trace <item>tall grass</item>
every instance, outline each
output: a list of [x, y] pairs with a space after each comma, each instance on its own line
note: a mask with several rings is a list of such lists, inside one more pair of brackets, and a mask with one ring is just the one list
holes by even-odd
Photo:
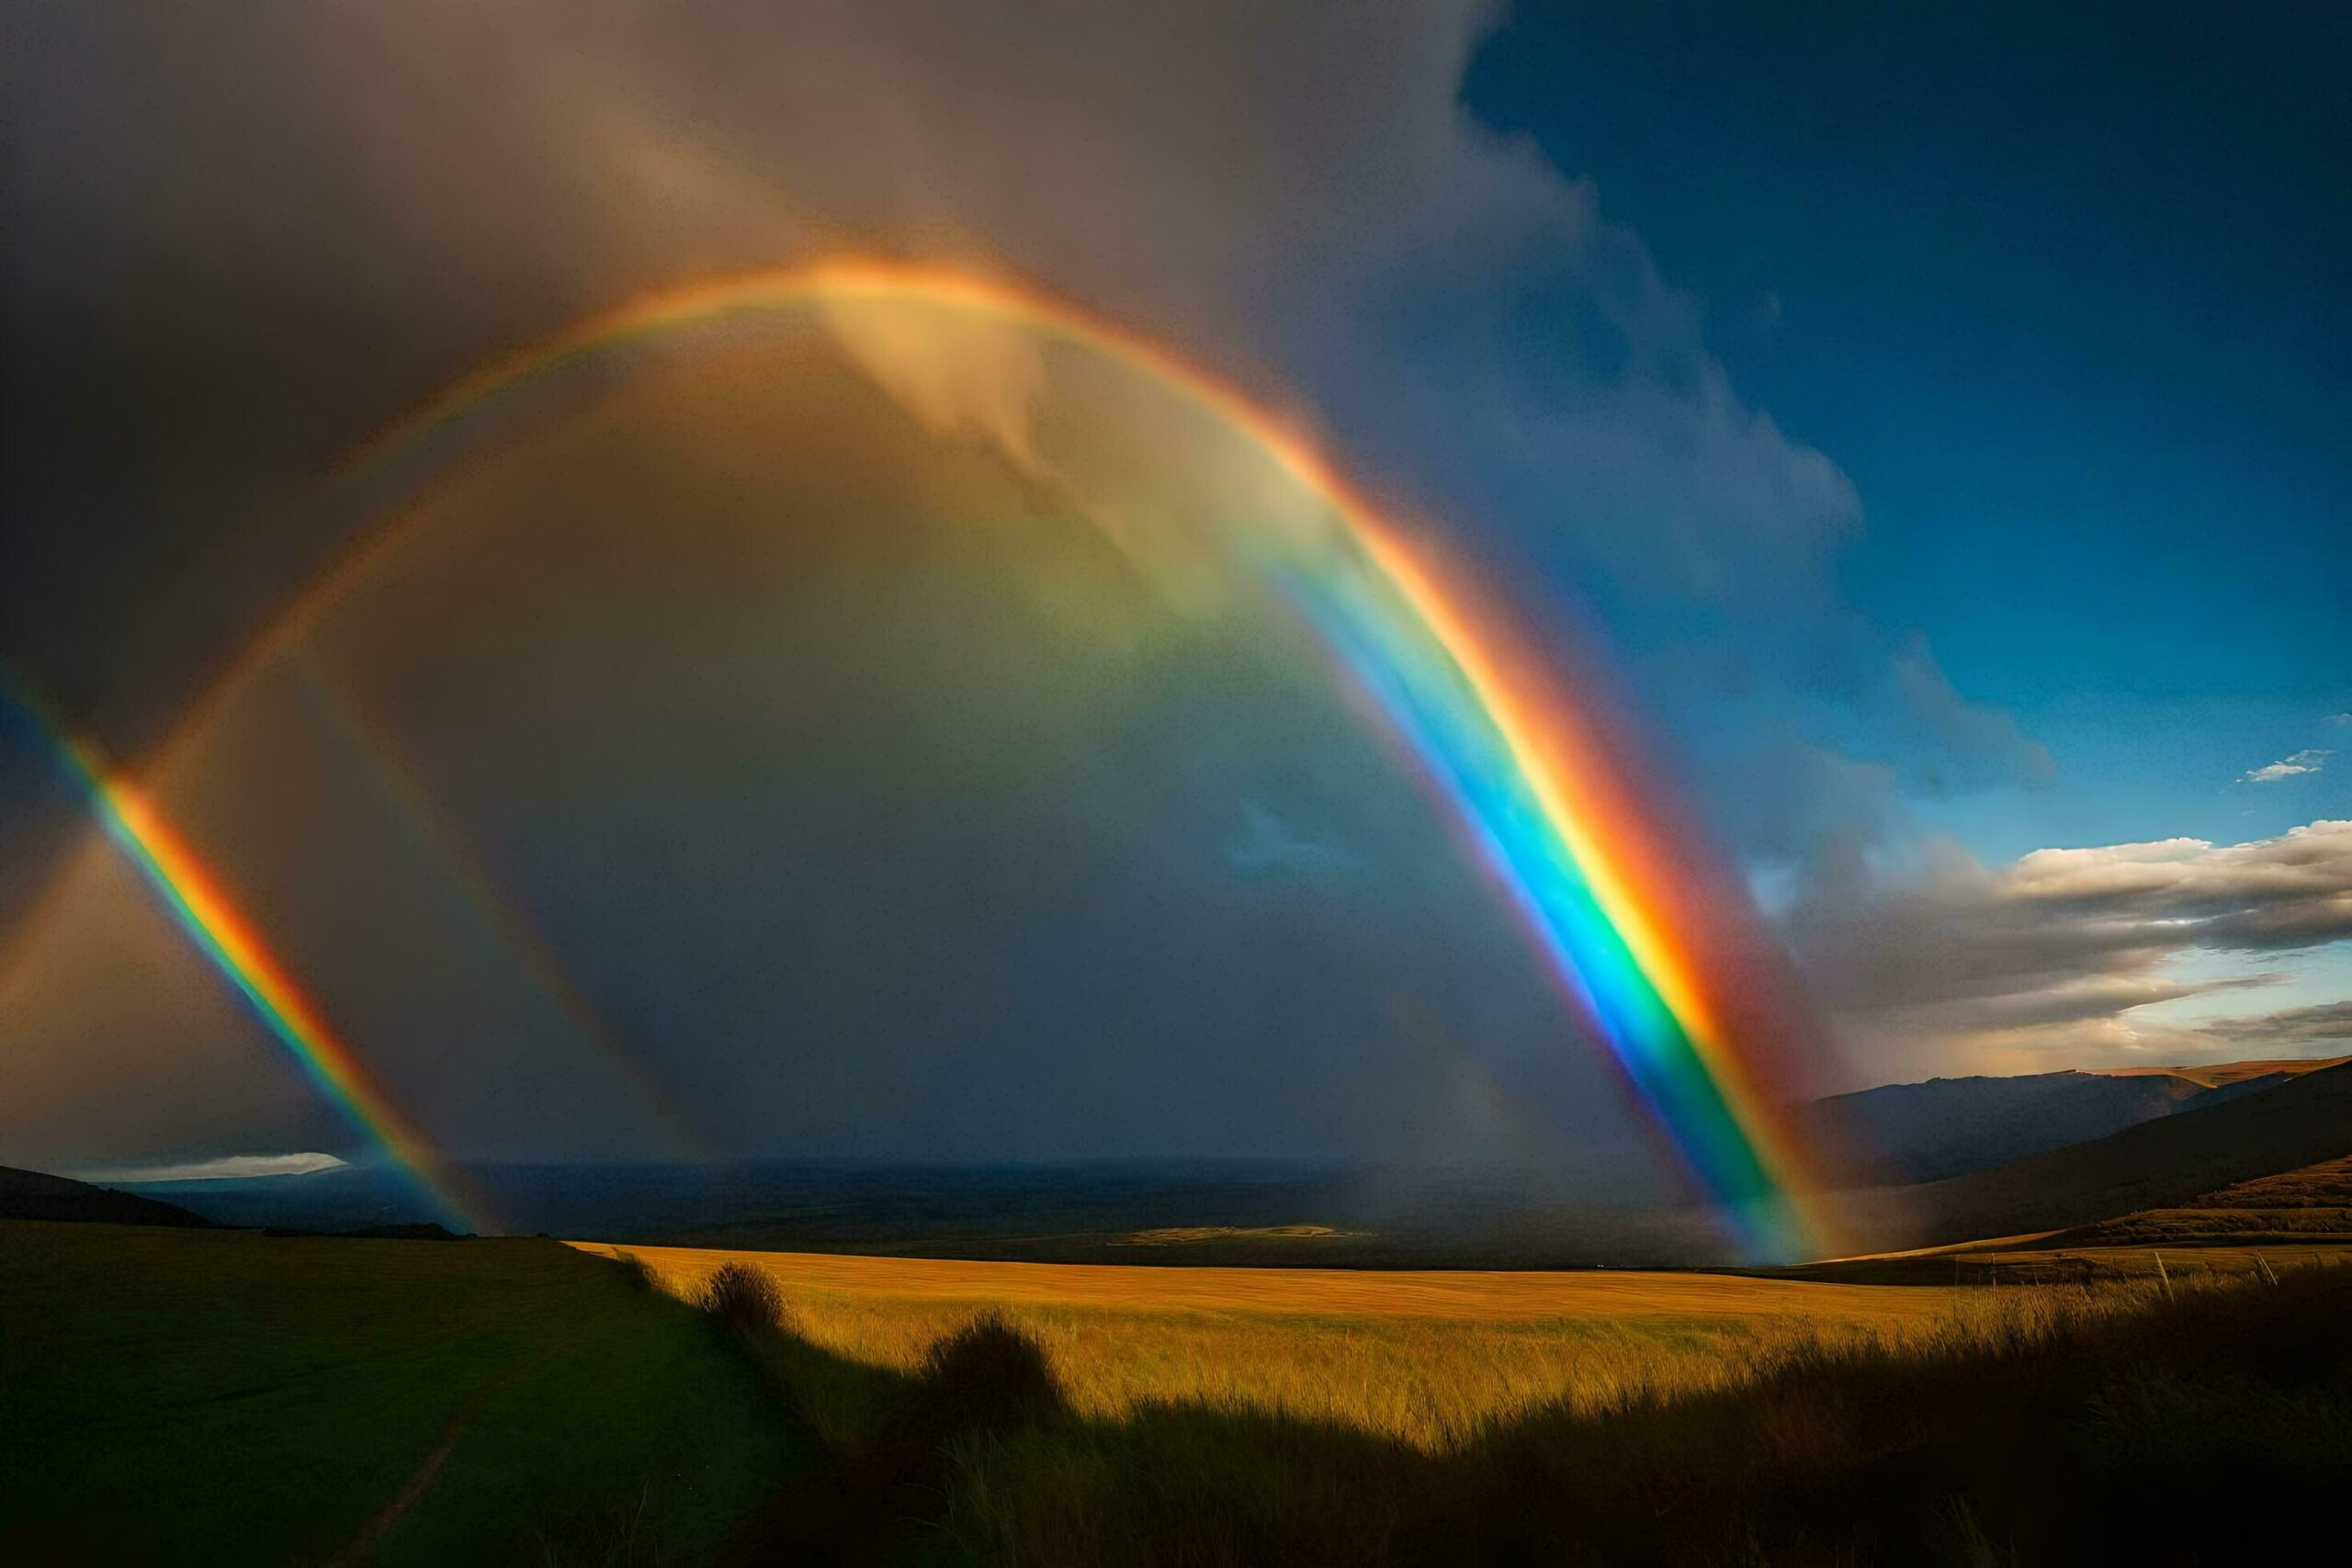
[[[1344, 1319], [1015, 1304], [972, 1327], [970, 1307], [789, 1293], [793, 1332], [759, 1336], [759, 1357], [787, 1400], [837, 1455], [834, 1478], [771, 1505], [753, 1561], [789, 1560], [813, 1539], [793, 1521], [822, 1517], [821, 1540], [854, 1538], [854, 1498], [874, 1529], [922, 1529], [952, 1559], [1032, 1565], [1579, 1562], [2078, 1562], [2130, 1551], [2154, 1562], [2246, 1551], [2296, 1520], [2318, 1520], [2352, 1475], [2352, 1270], [2303, 1269], [2281, 1278], [1947, 1292], [1943, 1311], [1850, 1318], [1521, 1322]], [[2218, 1487], [2230, 1513], [2183, 1524], [2174, 1504]]]
[[746, 1263], [730, 1261], [720, 1266], [703, 1284], [695, 1300], [710, 1315], [724, 1325], [740, 1333], [779, 1327], [785, 1323], [784, 1293], [772, 1272]]
[[[1372, 1433], [1433, 1452], [1459, 1448], [1493, 1425], [1555, 1405], [1600, 1410], [1646, 1392], [1682, 1392], [1719, 1386], [1788, 1341], [1856, 1337], [1874, 1345], [1899, 1342], [1905, 1330], [1864, 1325], [1814, 1325], [1796, 1318], [1736, 1323], [1461, 1322], [1450, 1320], [1223, 1315], [1027, 1305], [995, 1309], [1038, 1347], [1072, 1408], [1085, 1417], [1116, 1420], [1140, 1409], [1180, 1403], [1234, 1414], [1255, 1411]], [[847, 1364], [913, 1374], [932, 1342], [969, 1318], [968, 1309], [903, 1307], [795, 1294], [796, 1323], [808, 1341]], [[808, 1389], [808, 1397], [825, 1403], [826, 1390]]]
[[[1460, 1448], [1493, 1427], [1548, 1407], [1606, 1410], [1641, 1394], [1690, 1393], [1724, 1385], [1787, 1344], [1853, 1343], [1889, 1348], [1942, 1331], [1951, 1310], [1981, 1314], [1976, 1293], [1773, 1285], [1780, 1310], [1710, 1315], [1717, 1286], [1745, 1289], [1755, 1281], [1694, 1280], [1687, 1310], [1631, 1316], [1449, 1317], [1379, 1311], [1381, 1274], [1365, 1274], [1352, 1311], [1317, 1316], [1284, 1311], [1151, 1307], [1147, 1289], [1121, 1306], [1020, 1299], [982, 1302], [806, 1287], [786, 1265], [792, 1343], [768, 1352], [805, 1417], [836, 1448], [869, 1438], [886, 1417], [894, 1380], [919, 1375], [931, 1347], [985, 1312], [1035, 1341], [1069, 1407], [1084, 1417], [1114, 1421], [1139, 1410], [1177, 1404], [1232, 1414], [1258, 1412], [1363, 1431], [1434, 1453]], [[664, 1274], [660, 1254], [632, 1258], [677, 1295], [702, 1303], [714, 1276], [673, 1263]], [[747, 1255], [720, 1267], [771, 1269]], [[1130, 1269], [1123, 1273], [1147, 1282], [1160, 1271]], [[1055, 1269], [1034, 1268], [1023, 1278], [1053, 1280]]]
[[1438, 1452], [1356, 1429], [1191, 1405], [1142, 1406], [1118, 1421], [1036, 1425], [958, 1446], [940, 1531], [973, 1558], [1046, 1568], [1096, 1562], [1149, 1564], [1590, 1562], [1722, 1563], [2206, 1562], [2258, 1560], [2308, 1531], [2340, 1529], [2335, 1502], [2352, 1482], [2352, 1279], [2312, 1272], [2279, 1281], [2082, 1292], [2006, 1292], [1917, 1335], [1770, 1336], [1695, 1382], [1678, 1358], [1648, 1364], [1668, 1376], [1623, 1380], [1608, 1399], [1539, 1408]]

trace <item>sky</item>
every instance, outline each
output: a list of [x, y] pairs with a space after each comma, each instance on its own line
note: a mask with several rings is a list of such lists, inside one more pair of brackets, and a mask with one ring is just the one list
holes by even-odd
[[[136, 771], [251, 629], [363, 527], [366, 509], [317, 479], [353, 442], [497, 352], [681, 278], [853, 250], [1010, 273], [1134, 328], [1283, 413], [1381, 499], [1478, 563], [1577, 680], [1624, 705], [1808, 985], [1836, 1083], [2352, 1048], [2352, 23], [2302, 7], [1417, 7], [811, 5], [483, 8], [431, 3], [368, 12], [286, 6], [17, 7], [10, 26], [0, 653]], [[817, 335], [650, 354], [462, 482], [424, 469], [365, 501], [439, 520], [243, 694], [158, 782], [425, 1122], [467, 1153], [632, 1151], [679, 1136], [729, 1151], [1415, 1155], [1481, 1143], [1554, 1159], [1626, 1137], [1627, 1114], [1404, 779], [1262, 627], [1221, 641], [1131, 604], [1038, 538], [978, 560], [933, 523], [1021, 511], [1035, 475], [982, 403], [940, 412], [836, 321]], [[0, 1162], [192, 1162], [348, 1146], [89, 831], [35, 744], [0, 739]], [[774, 519], [814, 496], [860, 525], [863, 550]], [[899, 479], [842, 489], [834, 450], [871, 451]], [[1231, 478], [1193, 453], [1163, 468], [1171, 494]], [[785, 628], [746, 584], [804, 595]]]
[[1973, 850], [2006, 857], [2058, 840], [2272, 834], [2335, 804], [2317, 773], [2260, 792], [2229, 787], [2248, 772], [2328, 743], [2352, 659], [2348, 416], [2352, 206], [2338, 197], [2352, 172], [2339, 80], [2352, 23], [2278, 7], [2154, 6], [2118, 14], [2083, 7], [1887, 8], [1579, 7], [1528, 13], [1480, 51], [1465, 85], [1470, 106], [1593, 178], [1610, 212], [1639, 232], [1673, 284], [1703, 303], [1711, 345], [1742, 390], [1792, 433], [1831, 454], [1860, 491], [1870, 523], [1838, 563], [1844, 592], [1883, 623], [1917, 629], [1944, 661], [2065, 761], [2046, 794], [1957, 809], [1948, 824]]

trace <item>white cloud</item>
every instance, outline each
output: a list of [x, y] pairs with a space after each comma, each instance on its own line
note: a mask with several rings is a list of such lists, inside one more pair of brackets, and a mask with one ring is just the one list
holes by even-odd
[[2262, 973], [2184, 981], [2168, 971], [2189, 953], [2275, 955], [2352, 938], [2352, 821], [2318, 821], [2275, 838], [2226, 846], [2194, 839], [2036, 852], [2000, 870], [1988, 869], [1951, 844], [1930, 845], [1916, 873], [1889, 878], [1849, 867], [1845, 876], [1818, 878], [1792, 908], [1786, 922], [1792, 945], [1861, 1062], [1880, 1079], [1934, 1071], [2026, 1070], [2086, 1064], [2117, 1053], [2158, 1051], [2187, 1057], [2226, 1050], [2233, 1036], [2258, 1037], [2258, 1019], [2189, 1027], [2134, 1014], [2136, 1009], [2265, 983]]
[[2326, 749], [2305, 749], [2279, 761], [2251, 770], [2241, 775], [2241, 783], [2270, 783], [2294, 776], [2319, 773], [2333, 750]]
[[232, 1156], [199, 1161], [130, 1166], [76, 1171], [77, 1179], [95, 1182], [125, 1183], [235, 1179], [309, 1174], [343, 1168], [346, 1162], [334, 1156], [319, 1151], [277, 1155]]

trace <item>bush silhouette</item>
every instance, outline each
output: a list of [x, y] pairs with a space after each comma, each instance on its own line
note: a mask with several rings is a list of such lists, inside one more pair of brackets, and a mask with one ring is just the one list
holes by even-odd
[[738, 1261], [722, 1263], [704, 1286], [700, 1301], [701, 1308], [725, 1327], [740, 1333], [771, 1330], [782, 1325], [786, 1309], [779, 1286], [763, 1269]]
[[935, 1430], [1010, 1427], [1040, 1421], [1063, 1408], [1061, 1393], [1040, 1346], [1034, 1338], [995, 1315], [984, 1315], [933, 1344], [921, 1368], [920, 1406], [925, 1420]]

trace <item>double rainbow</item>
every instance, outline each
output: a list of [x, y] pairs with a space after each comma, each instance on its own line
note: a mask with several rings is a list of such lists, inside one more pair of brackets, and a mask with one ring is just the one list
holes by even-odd
[[[1315, 633], [1347, 677], [1369, 695], [1522, 925], [1548, 971], [1600, 1038], [1686, 1170], [1756, 1258], [1791, 1258], [1818, 1252], [1822, 1238], [1803, 1196], [1811, 1184], [1803, 1137], [1785, 1109], [1804, 1087], [1812, 1036], [1743, 893], [1675, 821], [1661, 783], [1645, 777], [1600, 704], [1563, 687], [1549, 658], [1460, 570], [1384, 519], [1298, 433], [1233, 389], [1131, 332], [1024, 287], [961, 270], [856, 259], [734, 276], [656, 292], [491, 363], [390, 426], [331, 471], [321, 495], [346, 511], [371, 486], [404, 495], [424, 472], [467, 454], [502, 418], [528, 408], [532, 391], [566, 368], [703, 324], [865, 300], [971, 313], [1080, 346], [1171, 388], [1249, 438], [1328, 508], [1340, 525], [1310, 539], [1263, 537], [1240, 548], [1243, 560]], [[186, 713], [164, 753], [195, 731], [243, 677], [285, 651], [382, 554], [414, 512], [387, 503], [376, 521], [297, 593]], [[433, 1170], [422, 1138], [346, 1087], [366, 1081], [288, 985], [241, 981], [282, 1036], [341, 1095], [421, 1174]], [[124, 815], [125, 795], [100, 788], [111, 831], [128, 847], [168, 842], [151, 816]], [[259, 950], [213, 941], [225, 969], [254, 975]], [[183, 870], [147, 849], [153, 881], [177, 901]], [[187, 922], [200, 933], [220, 926], [199, 910]]]

